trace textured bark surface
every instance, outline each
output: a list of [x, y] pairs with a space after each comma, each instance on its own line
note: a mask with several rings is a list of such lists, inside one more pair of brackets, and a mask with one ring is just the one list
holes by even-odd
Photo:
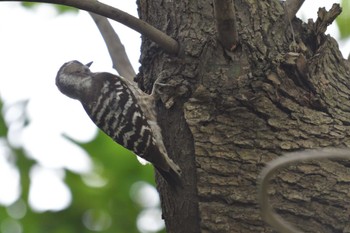
[[[163, 103], [159, 102], [159, 118], [169, 154], [183, 170], [184, 188], [175, 190], [158, 181], [167, 232], [273, 232], [261, 219], [256, 194], [258, 174], [266, 163], [285, 152], [309, 148], [336, 147], [349, 147], [350, 113], [350, 77], [348, 63], [342, 58], [335, 40], [324, 35], [321, 23], [302, 24], [297, 18], [292, 21], [296, 40], [294, 44], [289, 24], [286, 20], [283, 8], [278, 1], [245, 0], [235, 1], [240, 45], [233, 53], [227, 53], [217, 41], [213, 7], [210, 0], [194, 1], [139, 0], [140, 17], [179, 41], [182, 47], [181, 56], [175, 57], [166, 54], [157, 46], [145, 38], [143, 40], [140, 72], [137, 78], [142, 87], [149, 91], [156, 78], [160, 78], [162, 83], [171, 84], [162, 88], [162, 99]], [[350, 162], [342, 161], [324, 161], [303, 163], [280, 172], [273, 181], [271, 195], [276, 211], [305, 232], [350, 232], [349, 214]]]

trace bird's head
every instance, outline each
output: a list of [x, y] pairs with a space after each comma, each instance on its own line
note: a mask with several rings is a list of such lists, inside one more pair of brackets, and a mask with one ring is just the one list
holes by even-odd
[[79, 62], [80, 61], [73, 60], [62, 65], [57, 74], [56, 79], [56, 84], [59, 90], [64, 94], [71, 98], [80, 99], [82, 93], [91, 88], [92, 82], [92, 73], [89, 68], [92, 62], [85, 65]]

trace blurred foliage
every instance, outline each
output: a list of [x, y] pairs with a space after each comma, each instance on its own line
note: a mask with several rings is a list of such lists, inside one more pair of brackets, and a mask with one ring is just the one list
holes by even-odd
[[341, 4], [342, 8], [342, 13], [336, 18], [336, 22], [339, 28], [341, 40], [349, 37], [350, 35], [350, 29], [349, 25], [350, 21], [350, 1], [348, 0], [342, 0]]
[[[1, 137], [6, 137], [7, 135], [8, 130], [6, 125], [5, 122], [5, 121], [2, 115], [0, 117], [0, 137], [3, 138]], [[3, 103], [0, 99], [0, 111], [3, 112]]]
[[[154, 185], [153, 169], [151, 165], [142, 165], [138, 163], [136, 157], [130, 152], [115, 143], [103, 133], [100, 131], [95, 139], [87, 143], [78, 143], [68, 138], [66, 138], [82, 148], [89, 154], [97, 169], [95, 172], [104, 181], [103, 185], [88, 185], [87, 178], [82, 175], [66, 170], [65, 181], [69, 187], [72, 194], [72, 201], [69, 207], [61, 211], [56, 212], [50, 211], [39, 213], [34, 211], [29, 207], [28, 200], [30, 184], [29, 174], [31, 169], [37, 162], [31, 159], [22, 148], [15, 148], [11, 146], [7, 139], [8, 126], [6, 124], [4, 118], [3, 103], [0, 99], [0, 138], [5, 141], [13, 156], [13, 160], [20, 173], [21, 193], [20, 198], [12, 206], [4, 207], [0, 206], [0, 232], [4, 233], [11, 232], [59, 233], [88, 233], [93, 232], [116, 233], [133, 233], [139, 232], [136, 225], [137, 216], [139, 215], [143, 208], [132, 199], [130, 193], [131, 186], [136, 182], [141, 180]], [[16, 219], [9, 213], [9, 209], [19, 204], [25, 206], [25, 215]], [[24, 229], [18, 232], [15, 227]], [[1, 190], [7, 187], [0, 187]]]
[[[79, 10], [75, 8], [67, 6], [55, 4], [49, 4], [51, 5], [56, 9], [59, 14], [71, 12], [74, 13], [78, 12]], [[31, 9], [36, 7], [43, 3], [29, 2], [21, 2], [21, 4], [23, 7]]]

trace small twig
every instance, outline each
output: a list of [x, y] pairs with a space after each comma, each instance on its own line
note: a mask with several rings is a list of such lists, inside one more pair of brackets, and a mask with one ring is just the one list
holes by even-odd
[[295, 16], [301, 7], [305, 0], [287, 0], [285, 4], [285, 8], [287, 12], [287, 17], [290, 22]]
[[33, 0], [35, 1], [27, 0], [0, 0], [1, 1], [7, 1], [11, 2], [15, 1], [32, 2], [36, 2], [57, 4], [69, 6], [84, 10], [112, 19], [129, 27], [140, 33], [148, 38], [153, 41], [161, 47], [168, 53], [178, 55], [180, 46], [177, 41], [167, 35], [149, 24], [129, 14], [118, 9], [94, 0]]
[[289, 15], [289, 11], [287, 6], [288, 5], [284, 4], [285, 16], [286, 14], [287, 20], [291, 29], [292, 37], [293, 38], [293, 42], [296, 43], [295, 38], [294, 27], [293, 29], [292, 21]]
[[107, 18], [93, 13], [90, 14], [98, 28], [104, 40], [110, 55], [113, 64], [113, 68], [122, 76], [132, 81], [136, 74], [131, 64], [127, 55], [124, 47], [119, 38], [119, 37], [111, 25]]
[[268, 196], [268, 192], [269, 182], [271, 178], [279, 169], [298, 163], [309, 160], [332, 159], [350, 159], [350, 149], [343, 149], [327, 148], [329, 149], [312, 150], [308, 150], [300, 152], [289, 153], [274, 160], [268, 163], [261, 173], [258, 182], [258, 202], [260, 206], [261, 210], [261, 214], [264, 221], [271, 225], [276, 231], [286, 233], [300, 233], [300, 231], [295, 228], [290, 224], [282, 219], [279, 215], [275, 213], [270, 204]]
[[218, 35], [219, 41], [220, 41], [226, 50], [232, 51], [235, 49], [238, 43], [238, 36], [237, 29], [235, 12], [234, 5], [234, 0], [215, 0], [213, 1], [214, 5], [215, 13]]
[[317, 13], [318, 17], [315, 23], [315, 30], [317, 34], [322, 34], [326, 32], [328, 26], [333, 23], [337, 16], [341, 14], [342, 10], [342, 9], [339, 4], [334, 3], [329, 11], [327, 11], [324, 7], [319, 9]]
[[294, 29], [292, 24], [292, 20], [295, 16], [301, 7], [305, 0], [287, 0], [285, 4], [283, 4], [286, 16], [286, 20], [287, 20], [290, 26], [293, 39], [293, 43], [296, 43]]

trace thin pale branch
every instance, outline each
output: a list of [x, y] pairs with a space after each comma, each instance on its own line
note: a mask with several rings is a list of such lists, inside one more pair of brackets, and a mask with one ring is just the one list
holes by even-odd
[[120, 75], [132, 81], [136, 74], [131, 64], [127, 55], [124, 47], [120, 40], [118, 35], [114, 30], [107, 18], [93, 13], [90, 14], [98, 28], [104, 40], [110, 55], [113, 64], [113, 68], [117, 70]]
[[287, 0], [285, 4], [285, 7], [286, 11], [288, 20], [292, 20], [295, 16], [301, 7], [305, 0]]
[[235, 49], [238, 43], [238, 35], [237, 30], [235, 13], [234, 4], [233, 0], [213, 0], [217, 27], [219, 41], [220, 41], [226, 50], [232, 51]]
[[157, 29], [149, 24], [131, 15], [118, 9], [94, 0], [37, 0], [33, 1], [27, 0], [0, 0], [1, 1], [7, 1], [14, 2], [12, 1], [35, 2], [48, 3], [64, 5], [74, 7], [83, 10], [88, 11], [112, 19], [129, 27], [147, 37], [153, 41], [161, 47], [168, 53], [177, 55], [179, 52], [179, 46], [178, 42], [161, 31]]
[[258, 201], [261, 209], [261, 213], [263, 220], [270, 224], [277, 232], [290, 233], [302, 233], [286, 221], [285, 221], [273, 210], [269, 201], [268, 194], [269, 183], [270, 179], [274, 176], [279, 169], [298, 163], [309, 160], [332, 159], [350, 159], [350, 149], [343, 149], [327, 148], [329, 149], [312, 150], [308, 150], [300, 152], [289, 153], [274, 160], [268, 163], [261, 173], [258, 182]]

